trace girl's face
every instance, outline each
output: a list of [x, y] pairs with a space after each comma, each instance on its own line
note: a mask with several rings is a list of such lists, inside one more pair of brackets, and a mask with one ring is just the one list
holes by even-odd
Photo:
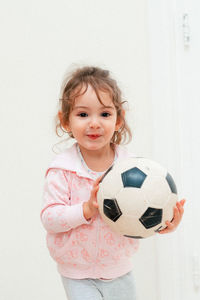
[[89, 84], [87, 91], [82, 95], [76, 98], [73, 108], [69, 116], [69, 123], [65, 127], [67, 131], [71, 131], [74, 137], [77, 141], [80, 147], [86, 151], [89, 150], [105, 150], [110, 147], [110, 142], [114, 132], [120, 128], [122, 124], [122, 120], [117, 120], [117, 112], [109, 93], [105, 92], [99, 91], [99, 95], [103, 104], [100, 103], [95, 92]]

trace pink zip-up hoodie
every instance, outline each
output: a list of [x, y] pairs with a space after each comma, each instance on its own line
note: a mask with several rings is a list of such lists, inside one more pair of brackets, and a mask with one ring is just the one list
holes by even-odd
[[[89, 199], [94, 180], [84, 167], [77, 152], [76, 142], [72, 147], [57, 155], [50, 165], [46, 173], [44, 192], [44, 199], [43, 208], [41, 214], [41, 220], [47, 232], [47, 246], [53, 259], [57, 262], [58, 270], [60, 274], [66, 277], [78, 279], [87, 278], [102, 278], [109, 279], [121, 276], [132, 270], [132, 255], [138, 248], [139, 241], [119, 235], [111, 230], [104, 222], [99, 214], [94, 217], [89, 221], [84, 218], [83, 211], [83, 203]], [[116, 146], [115, 149], [118, 161], [135, 155], [130, 153], [122, 146]]]

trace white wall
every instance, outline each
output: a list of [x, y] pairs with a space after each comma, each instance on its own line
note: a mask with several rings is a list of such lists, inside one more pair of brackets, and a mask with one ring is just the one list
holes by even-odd
[[[199, 129], [200, 125], [199, 83], [200, 73], [200, 64], [199, 55], [200, 47], [199, 28], [200, 24], [199, 20], [200, 2], [185, 0], [148, 0], [150, 62], [152, 114], [153, 120], [153, 148], [152, 153], [154, 157], [171, 170], [177, 183], [180, 198], [184, 196], [187, 200], [183, 222], [175, 233], [156, 240], [157, 260], [157, 277], [158, 281], [157, 290], [157, 300], [184, 300], [189, 299], [196, 300], [200, 298], [200, 242], [198, 230], [200, 224], [199, 215], [200, 206], [199, 201], [199, 169], [200, 161], [199, 157], [200, 141]], [[189, 43], [184, 43], [184, 34], [189, 33], [190, 39]], [[189, 23], [183, 24], [183, 17], [187, 13]]]
[[[93, 63], [111, 69], [116, 76], [130, 103], [131, 110], [129, 118], [133, 130], [134, 140], [130, 147], [142, 155], [150, 156], [152, 152], [152, 134], [151, 109], [149, 99], [149, 80], [146, 11], [146, 0], [106, 1], [79, 0], [41, 1], [30, 1], [20, 0], [1, 2], [0, 13], [1, 24], [0, 29], [1, 48], [0, 69], [1, 98], [0, 102], [1, 132], [1, 187], [0, 191], [1, 199], [1, 239], [0, 298], [4, 300], [47, 299], [65, 299], [64, 292], [54, 263], [49, 256], [45, 244], [45, 233], [41, 225], [39, 217], [41, 204], [44, 173], [53, 155], [51, 147], [57, 140], [54, 133], [53, 123], [61, 80], [67, 66], [73, 63]], [[144, 242], [135, 262], [136, 280], [140, 299], [155, 299], [155, 281], [152, 254], [154, 250], [153, 240]]]

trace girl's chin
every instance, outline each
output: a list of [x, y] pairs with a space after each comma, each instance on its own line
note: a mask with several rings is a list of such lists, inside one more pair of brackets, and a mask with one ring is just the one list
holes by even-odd
[[83, 150], [92, 151], [100, 151], [106, 148], [107, 146], [109, 149], [110, 145], [110, 144], [107, 145], [103, 145], [99, 143], [90, 142], [92, 143], [83, 144], [79, 144], [79, 147], [85, 149]]

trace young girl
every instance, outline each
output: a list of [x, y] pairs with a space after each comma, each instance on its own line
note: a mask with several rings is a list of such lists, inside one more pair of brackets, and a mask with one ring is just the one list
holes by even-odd
[[[98, 212], [98, 205], [96, 199], [100, 178], [109, 167], [117, 160], [122, 160], [133, 155], [127, 151], [124, 147], [119, 145], [122, 141], [131, 136], [130, 130], [125, 119], [125, 113], [120, 91], [115, 80], [111, 78], [108, 71], [95, 67], [82, 67], [71, 73], [64, 87], [61, 99], [57, 128], [59, 127], [71, 137], [76, 140], [72, 147], [57, 155], [47, 170], [44, 192], [44, 203], [41, 215], [41, 220], [47, 232], [47, 245], [53, 259], [57, 262], [58, 270], [61, 275], [66, 294], [69, 300], [94, 300], [98, 299], [111, 300], [129, 300], [136, 299], [133, 276], [131, 272], [132, 268], [132, 255], [138, 248], [138, 240], [121, 236], [111, 230], [102, 220]], [[183, 213], [184, 200], [180, 200], [174, 209], [174, 217], [172, 222], [167, 222], [167, 228], [159, 233], [165, 233], [173, 231], [180, 223]]]

